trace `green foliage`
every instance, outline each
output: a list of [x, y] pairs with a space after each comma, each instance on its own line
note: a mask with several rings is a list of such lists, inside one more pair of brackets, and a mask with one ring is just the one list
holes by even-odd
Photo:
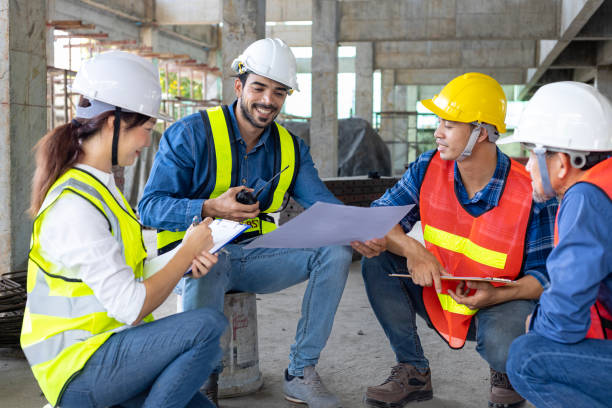
[[[190, 78], [185, 77], [181, 77], [180, 95], [179, 93], [178, 80], [178, 73], [170, 72], [166, 75], [165, 71], [160, 71], [160, 79], [162, 92], [166, 92], [170, 95], [175, 97], [180, 96], [180, 97], [196, 99], [200, 100], [203, 99], [202, 86], [201, 81], [194, 80], [193, 83]], [[190, 85], [193, 84], [193, 95], [190, 95]], [[166, 89], [166, 77], [168, 81], [168, 86]]]

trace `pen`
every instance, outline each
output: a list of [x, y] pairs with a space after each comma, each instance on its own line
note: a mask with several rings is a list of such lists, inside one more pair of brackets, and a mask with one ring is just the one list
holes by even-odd
[[192, 220], [192, 224], [190, 224], [194, 227], [197, 226], [200, 222], [200, 217], [196, 215], [197, 216], [194, 216]]

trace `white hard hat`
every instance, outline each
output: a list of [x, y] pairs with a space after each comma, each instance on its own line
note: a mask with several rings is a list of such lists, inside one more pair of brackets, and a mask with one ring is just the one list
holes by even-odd
[[567, 81], [548, 84], [541, 87], [532, 97], [521, 116], [518, 127], [515, 131], [513, 136], [499, 140], [497, 144], [503, 144], [519, 142], [566, 151], [585, 152], [598, 152], [612, 151], [612, 106], [609, 100], [591, 86], [583, 83]]
[[110, 51], [98, 55], [88, 60], [84, 61], [73, 82], [72, 91], [80, 94], [88, 98], [121, 108], [127, 111], [137, 112], [150, 117], [171, 121], [172, 118], [160, 113], [161, 89], [158, 70], [153, 63], [139, 56], [124, 51]]
[[290, 89], [299, 91], [297, 80], [297, 65], [296, 60], [289, 46], [281, 40], [277, 38], [266, 38], [254, 42], [245, 49], [245, 51], [232, 62], [231, 68], [239, 74], [249, 71], [261, 76], [271, 79], [289, 87]]

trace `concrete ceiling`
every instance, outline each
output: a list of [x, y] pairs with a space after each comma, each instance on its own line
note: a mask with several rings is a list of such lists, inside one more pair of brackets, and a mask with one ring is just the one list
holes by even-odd
[[[522, 97], [527, 98], [542, 84], [561, 79], [593, 81], [598, 66], [612, 64], [612, 0], [378, 0], [362, 1], [352, 0], [339, 3], [338, 36], [340, 45], [350, 45], [360, 42], [374, 42], [374, 69], [395, 70], [397, 84], [443, 84], [456, 75], [468, 71], [478, 71], [491, 74], [504, 84], [526, 84]], [[218, 25], [222, 18], [222, 0], [144, 0], [139, 2], [116, 0], [49, 0], [50, 19], [66, 19], [76, 15], [86, 23], [95, 23], [118, 39], [139, 38], [138, 29], [143, 26], [153, 26], [177, 44], [187, 42], [195, 48], [217, 48], [220, 41]], [[312, 19], [311, 0], [266, 0], [266, 35], [280, 37], [293, 46], [310, 46], [311, 26], [307, 23]], [[300, 65], [304, 70], [308, 63], [301, 61]]]

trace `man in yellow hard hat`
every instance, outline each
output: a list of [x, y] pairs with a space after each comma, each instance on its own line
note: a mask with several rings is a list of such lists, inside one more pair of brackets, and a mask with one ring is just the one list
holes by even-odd
[[[417, 332], [415, 315], [420, 314], [452, 349], [462, 348], [466, 340], [477, 340], [476, 349], [489, 365], [491, 372], [489, 407], [513, 407], [524, 403], [523, 398], [513, 390], [505, 373], [506, 358], [511, 341], [524, 332], [525, 317], [531, 312], [539, 295], [548, 284], [545, 261], [552, 247], [554, 217], [557, 207], [556, 199], [541, 203], [533, 203], [531, 181], [524, 167], [501, 152], [495, 144], [499, 134], [505, 132], [506, 98], [502, 88], [492, 77], [478, 73], [468, 73], [451, 80], [438, 95], [421, 103], [439, 117], [439, 125], [434, 134], [438, 149], [424, 153], [411, 164], [399, 182], [371, 205], [382, 206], [415, 204], [413, 208], [384, 238], [351, 244], [364, 256], [362, 271], [369, 300], [396, 356], [397, 362], [387, 380], [378, 386], [367, 387], [366, 404], [378, 407], [401, 407], [410, 401], [431, 399], [433, 395], [429, 363], [423, 352]], [[421, 221], [425, 246], [406, 235], [417, 221]], [[495, 282], [447, 279], [454, 276], [512, 281], [505, 285]], [[388, 276], [392, 273], [410, 275], [402, 278]]]

